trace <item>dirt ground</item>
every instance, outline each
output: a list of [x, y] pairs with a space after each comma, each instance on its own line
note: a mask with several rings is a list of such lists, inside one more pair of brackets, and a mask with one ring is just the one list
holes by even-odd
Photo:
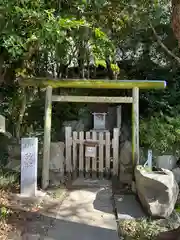
[[54, 225], [55, 218], [48, 218], [48, 213], [56, 212], [55, 209], [58, 208], [61, 203], [65, 197], [67, 193], [66, 189], [64, 187], [56, 189], [49, 190], [45, 196], [40, 198], [22, 198], [19, 194], [19, 188], [18, 184], [13, 186], [0, 189], [0, 240], [11, 240], [9, 239], [18, 240], [23, 239], [30, 231], [32, 235], [33, 234], [41, 234], [43, 230], [43, 234], [44, 236], [50, 227], [51, 229]]

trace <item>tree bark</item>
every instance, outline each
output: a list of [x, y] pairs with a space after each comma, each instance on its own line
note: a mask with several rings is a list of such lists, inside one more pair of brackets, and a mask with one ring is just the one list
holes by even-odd
[[19, 114], [16, 125], [15, 130], [15, 136], [17, 139], [18, 140], [20, 139], [21, 127], [23, 120], [24, 114], [25, 114], [27, 99], [26, 93], [26, 89], [24, 88], [22, 88], [21, 105], [20, 104]]
[[171, 1], [172, 5], [172, 27], [174, 34], [178, 41], [179, 45], [180, 48], [180, 0], [173, 0]]
[[158, 35], [155, 29], [152, 25], [150, 22], [150, 24], [151, 28], [155, 37], [156, 37], [158, 43], [164, 50], [168, 55], [172, 57], [176, 60], [179, 65], [180, 63], [180, 58], [174, 54], [171, 50], [169, 50], [161, 40]]
[[111, 63], [109, 59], [110, 58], [106, 58], [106, 64], [108, 77], [110, 80], [114, 80], [115, 78], [114, 74], [111, 68]]

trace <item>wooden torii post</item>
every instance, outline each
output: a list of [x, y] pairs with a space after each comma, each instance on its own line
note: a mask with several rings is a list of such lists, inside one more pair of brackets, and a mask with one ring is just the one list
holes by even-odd
[[[51, 131], [52, 102], [81, 102], [96, 103], [98, 99], [98, 103], [132, 103], [132, 156], [133, 164], [139, 163], [139, 89], [164, 89], [166, 86], [166, 82], [162, 81], [144, 80], [146, 81], [138, 80], [78, 80], [74, 79], [68, 80], [55, 80], [36, 78], [34, 79], [24, 79], [21, 81], [21, 85], [26, 86], [37, 86], [45, 88], [46, 87], [45, 113], [44, 126], [44, 137], [43, 158], [42, 181], [42, 188], [45, 189], [49, 186], [49, 169], [50, 153]], [[52, 88], [71, 88], [94, 89], [132, 89], [132, 97], [111, 97], [89, 96], [82, 96], [52, 95]]]

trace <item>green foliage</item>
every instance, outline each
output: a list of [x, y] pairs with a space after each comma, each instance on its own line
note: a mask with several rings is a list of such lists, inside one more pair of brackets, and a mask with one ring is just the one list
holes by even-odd
[[111, 68], [113, 72], [118, 74], [120, 71], [120, 69], [118, 65], [116, 64], [111, 64]]
[[113, 43], [106, 33], [99, 29], [100, 28], [94, 28], [96, 29], [92, 29], [94, 34], [92, 35], [94, 36], [91, 41], [90, 39], [90, 43], [92, 46], [92, 52], [96, 60], [97, 59], [101, 59], [101, 61], [105, 61], [109, 56], [112, 60], [113, 59], [115, 52], [115, 47]]
[[3, 188], [14, 185], [18, 183], [19, 185], [20, 173], [15, 172], [9, 169], [6, 169], [2, 166], [1, 166], [0, 171], [0, 188], [3, 187]]
[[[45, 77], [49, 76], [59, 78], [99, 77], [103, 78], [112, 77], [107, 71], [112, 71], [115, 76], [121, 79], [167, 79], [169, 88], [165, 91], [151, 91], [141, 92], [140, 111], [141, 116], [146, 118], [161, 111], [168, 116], [172, 116], [175, 108], [178, 114], [180, 109], [177, 105], [180, 95], [180, 82], [178, 68], [173, 59], [159, 46], [150, 26], [149, 21], [153, 24], [159, 36], [168, 48], [175, 54], [179, 54], [177, 44], [172, 35], [170, 24], [170, 5], [168, 0], [147, 0], [131, 1], [97, 0], [93, 1], [71, 0], [51, 1], [37, 0], [0, 0], [0, 29], [1, 33], [0, 40], [0, 77], [5, 83], [0, 90], [0, 112], [7, 117], [7, 128], [16, 137], [20, 126], [21, 135], [43, 134], [44, 92], [37, 89], [28, 88], [25, 90], [20, 88], [17, 83], [17, 78], [21, 76], [26, 77]], [[60, 128], [63, 120], [78, 119], [78, 107], [72, 104], [62, 104], [60, 108], [55, 105], [53, 112], [53, 123]], [[104, 72], [90, 75], [92, 64], [94, 68], [98, 66], [104, 67]], [[163, 144], [163, 149], [167, 149], [167, 143]], [[172, 142], [172, 137], [167, 142]], [[142, 140], [144, 145], [146, 140]]]
[[7, 208], [3, 206], [3, 207], [0, 208], [0, 219], [4, 219], [7, 218], [10, 212], [8, 208], [7, 210]]
[[[105, 60], [101, 60], [95, 59], [95, 64], [98, 68], [98, 66], [103, 66], [101, 67], [107, 68], [106, 61]], [[112, 64], [114, 63], [110, 64], [111, 68], [113, 72], [118, 74], [120, 71], [120, 69], [118, 65], [116, 64]]]
[[150, 117], [150, 119], [141, 119], [140, 124], [140, 136], [141, 146], [149, 147], [149, 148], [154, 150], [161, 154], [168, 153], [178, 153], [179, 155], [180, 148], [179, 150], [180, 138], [180, 117], [178, 116], [169, 117], [169, 116], [160, 115], [158, 116]]
[[96, 59], [95, 62], [95, 63], [98, 68], [99, 65], [105, 68], [106, 68], [106, 64], [105, 60], [100, 60]]
[[180, 204], [176, 204], [175, 207], [175, 211], [179, 213], [180, 213]]

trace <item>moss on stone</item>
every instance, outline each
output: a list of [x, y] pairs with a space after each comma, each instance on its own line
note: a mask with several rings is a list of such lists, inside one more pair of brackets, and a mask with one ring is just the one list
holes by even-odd
[[62, 79], [56, 80], [58, 79], [38, 78], [29, 78], [25, 79], [21, 79], [19, 80], [19, 84], [23, 86], [37, 86], [43, 88], [49, 86], [53, 88], [80, 88], [101, 89], [131, 89], [135, 87], [137, 87], [143, 89], [163, 89], [167, 86], [165, 81], [153, 81], [125, 80], [118, 80], [114, 81], [110, 80], [109, 81], [105, 80], [100, 80], [96, 79], [92, 80], [69, 79]]

